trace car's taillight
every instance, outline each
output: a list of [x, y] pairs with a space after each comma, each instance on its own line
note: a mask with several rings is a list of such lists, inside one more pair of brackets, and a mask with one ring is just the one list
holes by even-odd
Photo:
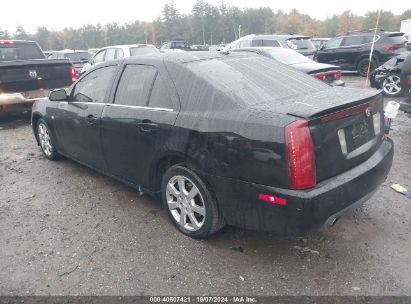
[[399, 49], [403, 47], [403, 45], [384, 45], [383, 47], [385, 51], [390, 51]]
[[15, 42], [16, 41], [10, 40], [0, 40], [0, 44], [14, 44]]
[[339, 70], [334, 70], [332, 71], [322, 72], [314, 74], [312, 74], [312, 76], [322, 81], [324, 81], [326, 80], [327, 76], [332, 75], [334, 80], [339, 80], [341, 77], [341, 71]]
[[287, 160], [288, 164], [289, 186], [292, 189], [305, 189], [314, 187], [316, 184], [316, 170], [314, 149], [310, 131], [307, 120], [300, 119], [286, 126], [285, 131], [285, 139]]
[[72, 82], [73, 82], [77, 80], [77, 74], [76, 70], [74, 66], [70, 66], [69, 68], [69, 72], [71, 77]]
[[408, 76], [407, 79], [407, 84], [410, 85], [411, 85], [411, 76]]

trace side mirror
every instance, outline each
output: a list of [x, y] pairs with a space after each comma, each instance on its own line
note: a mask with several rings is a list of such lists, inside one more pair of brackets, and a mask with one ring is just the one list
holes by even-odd
[[66, 101], [68, 98], [66, 91], [63, 89], [57, 89], [52, 91], [51, 91], [49, 95], [49, 100], [52, 101]]
[[326, 45], [324, 44], [320, 46], [320, 50], [324, 50]]

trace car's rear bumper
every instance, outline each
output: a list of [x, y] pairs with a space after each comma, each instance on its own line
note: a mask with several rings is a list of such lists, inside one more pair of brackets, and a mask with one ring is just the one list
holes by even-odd
[[32, 106], [35, 101], [39, 99], [47, 97], [50, 91], [41, 89], [39, 90], [32, 91], [21, 93], [0, 93], [0, 116], [3, 116], [11, 114], [16, 113], [27, 111], [31, 111]]
[[[306, 190], [290, 190], [272, 187], [233, 179], [210, 176], [209, 181], [214, 189], [222, 212], [228, 224], [249, 229], [274, 232], [281, 234], [293, 234], [321, 226], [330, 219], [358, 203], [362, 203], [371, 196], [385, 179], [392, 165], [393, 153], [393, 142], [387, 138], [380, 147], [368, 160], [344, 173], [319, 183], [315, 188]], [[273, 204], [258, 199], [259, 194], [268, 194], [286, 199], [286, 205]]]

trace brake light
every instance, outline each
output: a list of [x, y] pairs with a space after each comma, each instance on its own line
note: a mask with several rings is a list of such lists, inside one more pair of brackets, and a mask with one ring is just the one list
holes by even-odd
[[15, 42], [16, 41], [8, 40], [0, 40], [0, 44], [14, 44]]
[[285, 127], [285, 139], [287, 160], [288, 164], [289, 186], [292, 189], [305, 189], [314, 187], [316, 184], [316, 170], [314, 150], [311, 135], [307, 121], [302, 119], [293, 122]]
[[385, 51], [390, 51], [399, 49], [403, 47], [403, 45], [384, 45], [383, 47]]
[[408, 76], [407, 79], [407, 84], [410, 85], [411, 85], [411, 76]]
[[322, 72], [314, 74], [312, 74], [312, 76], [322, 81], [325, 81], [327, 76], [332, 75], [334, 80], [339, 80], [341, 78], [341, 74], [342, 75], [340, 70], [334, 70], [332, 71]]
[[72, 82], [73, 82], [77, 80], [77, 74], [76, 70], [74, 66], [70, 66], [69, 68], [69, 72], [71, 77]]

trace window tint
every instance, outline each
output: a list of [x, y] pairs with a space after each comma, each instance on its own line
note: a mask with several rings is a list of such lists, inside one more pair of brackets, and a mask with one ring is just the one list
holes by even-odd
[[[364, 36], [363, 38], [363, 42], [364, 44], [368, 43], [372, 43], [373, 41], [373, 36], [369, 35], [370, 36]], [[375, 40], [376, 42], [379, 38], [378, 34], [375, 38]]]
[[364, 43], [363, 40], [363, 36], [348, 36], [346, 37], [345, 37], [341, 45], [342, 46], [356, 46], [360, 45]]
[[124, 53], [122, 49], [118, 48], [117, 50], [116, 48], [116, 54], [115, 58], [118, 59], [120, 59], [124, 57]]
[[106, 55], [104, 61], [108, 61], [113, 60], [115, 59], [116, 49], [112, 48], [106, 50]]
[[327, 42], [325, 46], [325, 48], [336, 48], [340, 47], [340, 45], [343, 39], [343, 37], [339, 37], [332, 39]]
[[151, 66], [137, 65], [127, 65], [123, 72], [116, 92], [115, 103], [117, 104], [135, 106], [147, 106], [148, 99], [153, 82], [155, 76], [157, 72], [155, 68]]
[[20, 60], [37, 59], [44, 59], [45, 57], [40, 48], [36, 44], [30, 43], [16, 43], [12, 44], [0, 44], [0, 61]]
[[106, 50], [104, 50], [100, 52], [96, 54], [96, 55], [93, 60], [94, 63], [98, 63], [103, 62], [104, 58], [104, 57]]
[[116, 66], [108, 66], [96, 70], [85, 76], [82, 80], [77, 83], [72, 92], [72, 101], [85, 102], [93, 102], [100, 103], [104, 102], [104, 98], [107, 91], [110, 87], [117, 68]]
[[273, 47], [279, 47], [281, 46], [279, 42], [277, 41], [279, 40], [273, 40], [269, 39], [271, 40], [263, 40], [262, 42], [262, 46]]
[[150, 107], [164, 108], [171, 109], [173, 108], [171, 99], [165, 83], [163, 79], [160, 74], [157, 74], [151, 94], [149, 104]]

